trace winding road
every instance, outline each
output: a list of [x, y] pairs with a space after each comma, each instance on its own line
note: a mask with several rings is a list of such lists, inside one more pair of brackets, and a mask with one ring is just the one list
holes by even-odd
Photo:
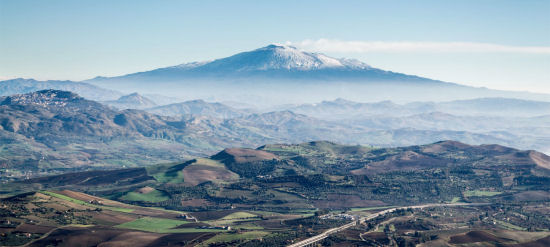
[[365, 217], [361, 217], [360, 219], [336, 228], [332, 228], [320, 234], [298, 242], [287, 246], [290, 247], [299, 247], [308, 246], [320, 241], [328, 237], [333, 234], [347, 229], [358, 224], [361, 224], [367, 221], [386, 214], [394, 212], [397, 210], [415, 209], [419, 209], [431, 207], [442, 207], [465, 206], [479, 206], [490, 205], [490, 203], [453, 203], [449, 204], [428, 204], [413, 206], [409, 206], [393, 208], [384, 210], [370, 215]]

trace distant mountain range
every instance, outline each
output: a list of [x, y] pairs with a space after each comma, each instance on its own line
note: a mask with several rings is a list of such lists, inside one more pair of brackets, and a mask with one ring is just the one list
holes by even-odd
[[224, 119], [241, 117], [250, 114], [250, 111], [243, 110], [234, 108], [220, 103], [209, 103], [202, 100], [193, 100], [189, 101], [154, 107], [145, 110], [151, 113], [166, 116], [177, 116], [190, 115], [205, 116], [219, 118]]
[[[106, 167], [134, 166], [161, 162], [176, 161], [190, 155], [204, 156], [231, 146], [256, 147], [265, 143], [295, 143], [318, 140], [328, 140], [346, 144], [359, 144], [379, 146], [399, 146], [428, 143], [450, 139], [473, 144], [494, 143], [546, 152], [550, 144], [549, 136], [550, 116], [528, 117], [506, 117], [458, 116], [437, 112], [398, 116], [365, 116], [353, 119], [324, 120], [287, 110], [255, 113], [234, 109], [222, 104], [193, 101], [162, 107], [150, 108], [146, 111], [168, 112], [174, 116], [161, 116], [139, 110], [118, 110], [83, 98], [71, 92], [54, 90], [45, 90], [32, 93], [0, 97], [0, 158], [0, 166], [11, 169], [10, 175], [21, 176], [29, 172], [36, 174], [67, 170], [92, 169]], [[346, 106], [353, 103], [340, 100], [332, 103], [324, 102], [332, 107], [342, 104]], [[379, 104], [396, 107], [400, 106], [387, 102]]]
[[391, 101], [384, 101], [372, 103], [363, 103], [355, 102], [343, 99], [337, 99], [333, 101], [323, 101], [319, 103], [312, 104], [292, 105], [283, 105], [272, 109], [283, 109], [323, 119], [352, 119], [379, 116], [404, 116], [436, 112], [441, 112], [454, 115], [475, 116], [501, 116], [530, 117], [546, 115], [550, 115], [550, 102], [536, 101], [506, 98], [478, 98], [478, 99], [437, 102], [416, 102], [405, 104], [397, 104]]
[[121, 96], [119, 99], [110, 101], [105, 101], [101, 103], [103, 103], [116, 108], [119, 109], [143, 109], [155, 107], [157, 104], [153, 101], [152, 100], [137, 93], [132, 93], [132, 94]]
[[49, 80], [47, 81], [39, 81], [32, 79], [25, 79], [19, 78], [10, 80], [0, 81], [0, 96], [7, 96], [15, 94], [23, 94], [48, 89], [53, 89], [74, 92], [86, 98], [99, 101], [112, 100], [116, 99], [123, 95], [122, 93], [112, 90], [105, 89], [97, 86], [82, 82]]

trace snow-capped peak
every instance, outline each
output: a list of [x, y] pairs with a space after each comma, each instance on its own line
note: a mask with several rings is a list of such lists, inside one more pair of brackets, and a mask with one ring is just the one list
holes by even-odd
[[371, 67], [357, 60], [333, 58], [320, 53], [313, 53], [300, 50], [292, 46], [281, 44], [272, 44], [255, 50], [239, 53], [229, 57], [207, 62], [198, 62], [179, 65], [174, 67], [182, 69], [192, 70], [197, 69], [203, 70], [230, 71], [247, 71], [278, 70], [282, 69], [287, 70], [314, 70], [331, 68], [350, 69], [366, 69]]
[[305, 70], [325, 68], [344, 67], [344, 65], [338, 59], [332, 58], [322, 54], [305, 52], [291, 46], [279, 44], [272, 44], [270, 45], [251, 52], [259, 55], [263, 55], [267, 56], [268, 60], [261, 64], [258, 64], [259, 68], [257, 69], [292, 69]]

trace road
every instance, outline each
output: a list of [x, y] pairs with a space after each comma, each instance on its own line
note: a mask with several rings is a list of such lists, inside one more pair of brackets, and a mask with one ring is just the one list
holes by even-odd
[[329, 229], [324, 232], [320, 234], [304, 240], [298, 242], [287, 246], [290, 247], [301, 247], [311, 245], [324, 239], [330, 236], [330, 235], [347, 229], [358, 224], [361, 224], [367, 221], [386, 214], [394, 212], [397, 210], [405, 209], [419, 209], [431, 207], [441, 207], [464, 206], [475, 206], [490, 205], [490, 203], [453, 203], [451, 204], [428, 204], [413, 206], [409, 206], [387, 209], [370, 215], [365, 217], [361, 217], [360, 219], [339, 227]]

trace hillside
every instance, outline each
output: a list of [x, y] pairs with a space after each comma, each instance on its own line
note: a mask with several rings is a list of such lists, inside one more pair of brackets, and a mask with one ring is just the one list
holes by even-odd
[[[350, 217], [364, 217], [385, 209], [409, 205], [418, 205], [415, 209], [405, 207], [382, 217], [375, 217], [329, 240], [344, 243], [387, 243], [386, 233], [407, 238], [411, 242], [430, 241], [434, 243], [470, 243], [484, 241], [495, 243], [520, 243], [533, 244], [546, 243], [550, 222], [546, 216], [550, 199], [550, 157], [535, 151], [524, 151], [497, 145], [469, 145], [454, 141], [444, 141], [426, 145], [392, 148], [374, 148], [344, 145], [323, 141], [316, 141], [299, 144], [267, 144], [256, 149], [238, 148], [226, 149], [208, 158], [193, 159], [183, 163], [153, 165], [146, 168], [71, 173], [4, 184], [0, 192], [4, 195], [42, 189], [39, 193], [32, 192], [2, 199], [0, 203], [9, 210], [10, 225], [5, 227], [10, 239], [0, 241], [20, 241], [18, 232], [32, 233], [25, 241], [35, 241], [36, 246], [51, 241], [70, 243], [77, 240], [73, 236], [94, 236], [95, 241], [107, 241], [117, 247], [117, 239], [124, 239], [127, 234], [149, 236], [135, 245], [152, 246], [159, 241], [166, 243], [193, 241], [208, 243], [238, 239], [234, 244], [255, 246], [265, 241], [271, 246], [286, 246], [296, 239], [302, 239], [351, 222]], [[198, 232], [210, 235], [192, 235]]]
[[[253, 147], [268, 143], [297, 143], [321, 139], [350, 144], [358, 143], [379, 146], [399, 146], [433, 142], [448, 139], [477, 144], [494, 143], [544, 150], [546, 139], [534, 135], [544, 136], [545, 128], [541, 127], [549, 120], [544, 117], [510, 120], [499, 118], [460, 117], [441, 114], [431, 114], [397, 118], [380, 118], [349, 121], [325, 121], [289, 111], [280, 111], [250, 114], [221, 105], [198, 101], [184, 103], [199, 114], [224, 116], [228, 119], [196, 115], [185, 115], [178, 117], [160, 116], [138, 110], [116, 110], [96, 102], [88, 100], [70, 92], [53, 90], [46, 90], [0, 98], [0, 135], [2, 146], [0, 160], [3, 174], [16, 177], [34, 176], [67, 171], [113, 168], [147, 165], [153, 163], [178, 161], [187, 156], [206, 156], [230, 146]], [[472, 132], [459, 130], [469, 128]], [[446, 128], [439, 128], [443, 123]], [[475, 128], [469, 125], [474, 122]]]
[[[357, 206], [374, 206], [384, 204], [408, 204], [444, 201], [457, 197], [467, 200], [482, 201], [489, 198], [468, 198], [465, 191], [496, 191], [500, 195], [489, 199], [506, 201], [519, 199], [527, 187], [531, 191], [546, 191], [550, 174], [550, 157], [535, 151], [524, 151], [497, 145], [469, 145], [454, 141], [444, 141], [426, 145], [395, 148], [372, 148], [361, 146], [348, 146], [322, 141], [299, 144], [270, 144], [254, 149], [230, 148], [208, 158], [193, 159], [186, 162], [151, 166], [146, 169], [133, 169], [76, 173], [21, 181], [16, 188], [28, 188], [37, 183], [46, 188], [62, 187], [88, 191], [94, 191], [97, 186], [105, 196], [120, 195], [120, 186], [130, 189], [147, 185], [169, 194], [172, 199], [155, 204], [183, 209], [187, 206], [176, 203], [173, 198], [201, 199], [203, 204], [224, 209], [229, 201], [242, 207], [262, 205], [266, 207], [286, 207], [293, 205], [307, 208], [327, 202], [335, 194], [344, 194], [353, 197]], [[251, 187], [264, 188], [260, 194], [245, 192]], [[271, 195], [280, 203], [268, 203], [264, 197]], [[245, 198], [233, 198], [233, 193], [242, 194]], [[407, 195], [409, 190], [418, 190], [415, 195]], [[183, 187], [193, 189], [187, 193]], [[392, 186], [399, 189], [387, 190]], [[218, 191], [206, 194], [208, 190]], [[288, 198], [281, 191], [289, 193]]]
[[45, 90], [27, 94], [8, 96], [0, 99], [0, 135], [2, 146], [2, 163], [3, 171], [12, 170], [7, 176], [36, 176], [36, 174], [76, 169], [102, 169], [108, 167], [114, 167], [142, 165], [152, 162], [160, 162], [172, 160], [179, 156], [184, 145], [171, 141], [170, 137], [160, 138], [176, 129], [167, 124], [168, 120], [143, 112], [133, 110], [117, 111], [93, 101], [87, 100], [73, 93], [54, 90]]

